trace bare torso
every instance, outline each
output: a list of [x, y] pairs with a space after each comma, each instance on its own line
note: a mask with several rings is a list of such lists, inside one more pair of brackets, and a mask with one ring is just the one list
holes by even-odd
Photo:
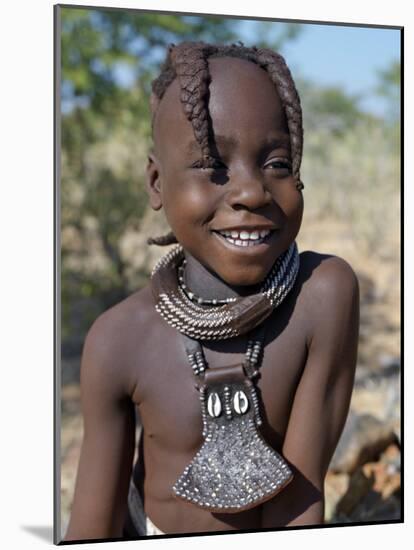
[[[91, 329], [85, 344], [81, 375], [86, 430], [79, 466], [71, 519], [65, 540], [120, 536], [125, 518], [128, 487], [131, 474], [142, 491], [146, 513], [157, 527], [166, 533], [183, 533], [275, 527], [293, 524], [323, 523], [323, 485], [325, 473], [346, 419], [354, 378], [358, 331], [358, 287], [352, 269], [340, 258], [303, 251], [300, 271], [292, 291], [268, 319], [264, 355], [258, 387], [264, 404], [262, 433], [267, 442], [285, 457], [294, 468], [294, 480], [269, 502], [244, 512], [233, 514], [214, 514], [175, 498], [172, 493], [172, 486], [202, 444], [200, 402], [193, 373], [187, 359], [181, 335], [167, 324], [156, 311], [149, 285], [104, 313]], [[248, 337], [205, 344], [204, 352], [210, 369], [243, 360]], [[144, 429], [139, 463], [132, 472], [135, 437], [134, 410], [138, 412]]]
[[[194, 376], [186, 356], [181, 335], [164, 321], [154, 309], [150, 286], [130, 298], [133, 309], [137, 312], [136, 325], [130, 326], [130, 350], [128, 354], [128, 375], [135, 380], [132, 399], [138, 408], [143, 427], [143, 457], [145, 465], [145, 481], [142, 467], [138, 465], [134, 473], [136, 484], [143, 488], [146, 512], [157, 526], [166, 532], [212, 531], [246, 528], [256, 528], [260, 526], [260, 507], [237, 514], [213, 514], [178, 500], [172, 496], [171, 487], [202, 444], [200, 402]], [[290, 295], [268, 320], [264, 355], [258, 387], [264, 404], [265, 416], [261, 431], [267, 442], [280, 453], [287, 426], [294, 396], [307, 357], [307, 339], [310, 329], [303, 289], [305, 270]], [[248, 338], [243, 336], [236, 339], [218, 342], [205, 342], [204, 351], [209, 368], [237, 363], [243, 359]]]

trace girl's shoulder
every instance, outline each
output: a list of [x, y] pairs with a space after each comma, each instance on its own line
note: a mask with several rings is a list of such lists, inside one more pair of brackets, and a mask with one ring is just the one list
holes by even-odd
[[104, 349], [109, 360], [115, 356], [120, 357], [130, 346], [133, 343], [147, 332], [149, 328], [157, 319], [152, 297], [150, 283], [145, 286], [124, 299], [101, 313], [95, 320], [89, 330], [86, 337], [86, 341], [101, 349]]
[[308, 340], [319, 330], [324, 326], [325, 336], [329, 331], [329, 326], [345, 327], [349, 323], [358, 323], [359, 309], [359, 285], [357, 276], [351, 265], [343, 258], [337, 255], [306, 250], [300, 254], [300, 268], [298, 276], [301, 311], [309, 323]]
[[327, 296], [338, 292], [355, 292], [358, 288], [358, 278], [352, 266], [343, 258], [334, 254], [322, 253], [310, 250], [307, 250], [300, 253], [300, 266], [299, 277], [304, 287], [308, 287], [315, 297]]

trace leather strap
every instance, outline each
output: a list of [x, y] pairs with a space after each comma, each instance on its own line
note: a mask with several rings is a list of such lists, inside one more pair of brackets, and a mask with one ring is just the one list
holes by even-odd
[[[182, 339], [187, 356], [199, 352], [203, 354], [203, 349], [201, 341], [191, 338], [185, 334], [181, 333]], [[251, 332], [248, 339], [252, 339], [256, 341], [264, 342], [265, 335], [266, 331], [266, 321], [254, 328]], [[245, 364], [241, 363], [237, 364], [239, 365], [234, 365], [222, 367], [218, 367], [214, 368], [214, 371], [218, 371], [219, 369], [230, 369], [234, 370], [235, 367], [241, 366], [246, 375], [251, 373], [246, 372]], [[197, 376], [195, 377], [199, 379], [201, 377]], [[210, 370], [209, 376], [212, 371]], [[224, 373], [224, 370], [221, 372]]]
[[243, 364], [239, 363], [237, 364], [224, 366], [220, 367], [216, 367], [212, 369], [208, 369], [205, 373], [204, 380], [206, 384], [210, 385], [235, 382], [242, 382], [245, 380], [246, 376]]

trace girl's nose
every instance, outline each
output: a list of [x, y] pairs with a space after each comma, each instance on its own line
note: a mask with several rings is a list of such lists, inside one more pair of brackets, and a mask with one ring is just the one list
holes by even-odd
[[243, 208], [253, 210], [266, 206], [272, 201], [272, 195], [266, 187], [261, 175], [252, 170], [241, 168], [231, 175], [228, 187], [227, 201], [231, 207], [236, 209]]

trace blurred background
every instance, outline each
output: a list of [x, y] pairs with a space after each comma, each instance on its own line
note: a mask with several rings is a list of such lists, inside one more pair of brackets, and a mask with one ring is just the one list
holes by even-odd
[[154, 263], [168, 248], [146, 246], [147, 236], [163, 234], [168, 228], [162, 214], [149, 209], [144, 187], [145, 158], [151, 144], [149, 97], [151, 80], [157, 76], [169, 43], [190, 40], [230, 43], [241, 40], [245, 45], [270, 47], [284, 54], [298, 87], [304, 111], [304, 152], [303, 169], [305, 209], [303, 224], [297, 240], [300, 251], [309, 249], [341, 256], [350, 263], [358, 275], [361, 292], [361, 325], [356, 381], [347, 422], [326, 479], [326, 522], [331, 523], [391, 520], [400, 518], [400, 67], [400, 31], [388, 29], [262, 21], [211, 16], [195, 16], [132, 11], [61, 7], [61, 231], [62, 369], [61, 478], [62, 534], [67, 528], [83, 431], [79, 399], [79, 364], [85, 332], [100, 313], [147, 283]]

